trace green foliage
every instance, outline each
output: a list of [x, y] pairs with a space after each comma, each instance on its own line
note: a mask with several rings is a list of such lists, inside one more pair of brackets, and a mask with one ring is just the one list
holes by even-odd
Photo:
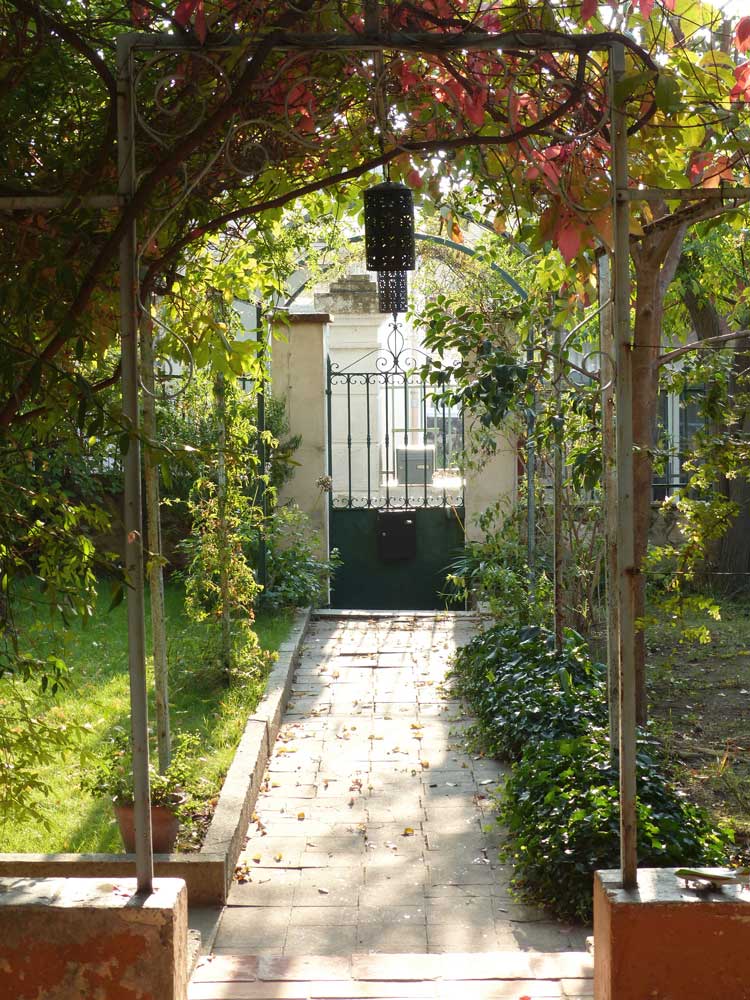
[[[64, 736], [72, 737], [72, 745], [66, 754], [54, 748], [41, 760], [30, 761], [43, 790], [39, 792], [25, 782], [17, 797], [25, 812], [0, 825], [0, 852], [115, 852], [121, 850], [109, 802], [78, 790], [82, 774], [90, 769], [114, 733], [129, 730], [128, 633], [125, 602], [110, 610], [109, 588], [103, 583], [93, 617], [85, 623], [78, 618], [66, 629], [58, 619], [45, 631], [29, 636], [26, 626], [32, 616], [29, 607], [20, 610], [18, 622], [21, 643], [28, 638], [40, 658], [55, 650], [69, 666], [68, 680], [53, 699], [30, 685], [17, 685], [28, 699], [29, 751], [46, 750], [45, 725], [64, 727]], [[195, 798], [200, 800], [194, 823], [183, 818], [181, 840], [184, 846], [198, 843], [201, 821], [218, 792], [247, 722], [263, 694], [267, 675], [266, 665], [247, 682], [227, 685], [217, 654], [219, 645], [213, 626], [190, 619], [184, 611], [184, 590], [174, 578], [166, 582], [165, 597], [167, 619], [171, 717], [174, 731], [194, 733], [198, 740]], [[272, 616], [260, 613], [252, 625], [264, 650], [275, 651], [287, 637], [293, 618], [289, 613], [275, 612]], [[17, 684], [11, 676], [0, 679], [0, 721], [13, 723], [7, 686]], [[16, 724], [4, 731], [1, 724], [0, 743], [15, 735]], [[149, 717], [153, 719], [155, 710], [153, 689], [150, 684]], [[13, 748], [18, 764], [25, 758]], [[0, 817], [7, 814], [0, 802]], [[145, 624], [150, 635], [150, 615]]]
[[233, 489], [228, 499], [226, 516], [221, 513], [217, 484], [207, 477], [201, 477], [194, 485], [189, 505], [192, 521], [191, 534], [183, 546], [191, 558], [186, 573], [186, 607], [197, 621], [218, 621], [224, 610], [224, 598], [221, 581], [222, 570], [226, 570], [231, 582], [228, 594], [230, 613], [252, 618], [252, 610], [261, 588], [256, 580], [253, 569], [245, 553], [243, 542], [259, 517], [259, 511], [241, 491]]
[[479, 309], [441, 294], [426, 303], [419, 320], [425, 346], [434, 355], [424, 372], [434, 396], [449, 406], [461, 406], [472, 412], [484, 428], [500, 426], [526, 383], [528, 375], [526, 364], [518, 359], [508, 342], [507, 332], [498, 327], [499, 317], [487, 315]]
[[[619, 821], [618, 770], [611, 764], [608, 738], [602, 730], [587, 734], [529, 745], [503, 790], [498, 820], [508, 828], [510, 839], [501, 853], [514, 867], [513, 885], [524, 899], [544, 906], [561, 919], [590, 921], [594, 870], [619, 866]], [[638, 804], [637, 811], [639, 864], [654, 867], [681, 865], [718, 865], [725, 864], [730, 837], [727, 831], [715, 829], [703, 809], [689, 803], [668, 779], [658, 749], [650, 739], [641, 738], [637, 758]]]
[[267, 551], [267, 583], [258, 600], [259, 606], [266, 609], [315, 606], [325, 601], [329, 579], [340, 562], [337, 551], [333, 550], [328, 560], [322, 560], [315, 554], [320, 545], [320, 535], [310, 527], [309, 518], [295, 505], [278, 506], [268, 520], [265, 532]]
[[[0, 478], [0, 499], [7, 514], [2, 520], [0, 531], [0, 673], [12, 672], [27, 679], [37, 679], [45, 689], [48, 683], [54, 691], [66, 672], [65, 663], [59, 655], [37, 657], [30, 645], [20, 652], [15, 621], [17, 609], [25, 607], [33, 608], [36, 627], [41, 630], [51, 618], [60, 617], [65, 624], [77, 618], [89, 618], [95, 597], [96, 571], [104, 560], [97, 553], [91, 535], [106, 528], [109, 518], [102, 509], [94, 505], [76, 502], [61, 488], [41, 483], [31, 470], [19, 464], [15, 470], [17, 478]], [[28, 587], [30, 576], [38, 581], [39, 589]]]
[[566, 736], [582, 735], [594, 726], [603, 725], [606, 720], [605, 667], [590, 661], [584, 641], [570, 629], [566, 631], [563, 650], [559, 653], [555, 650], [554, 635], [538, 626], [520, 628], [497, 625], [477, 636], [457, 653], [455, 664], [458, 690], [470, 703], [478, 718], [484, 749], [493, 755], [517, 760], [528, 745], [536, 746], [543, 741]]
[[[81, 789], [97, 797], [107, 798], [119, 804], [128, 804], [134, 802], [133, 765], [129, 732], [121, 727], [116, 727], [97, 750], [95, 766], [84, 771], [81, 781]], [[169, 767], [161, 774], [158, 770], [150, 753], [149, 772], [151, 803], [176, 808], [186, 802], [196, 790], [201, 766], [201, 744], [196, 735], [188, 732], [174, 734], [172, 750]]]
[[[455, 672], [458, 691], [468, 700], [479, 721], [479, 738], [486, 751], [508, 757], [515, 763], [499, 802], [498, 821], [507, 828], [509, 837], [500, 854], [514, 866], [514, 886], [523, 900], [544, 906], [560, 918], [589, 920], [591, 916], [593, 871], [617, 866], [619, 857], [619, 782], [606, 731], [606, 688], [604, 667], [591, 661], [581, 637], [568, 630], [561, 653], [555, 651], [553, 636], [543, 628], [494, 627], [474, 638], [456, 657]], [[691, 804], [671, 782], [658, 744], [644, 732], [638, 740], [638, 792], [639, 860], [647, 866], [723, 863], [731, 837], [727, 829], [715, 829], [705, 811]]]
[[525, 529], [525, 513], [521, 503], [508, 513], [503, 503], [498, 502], [479, 514], [478, 525], [485, 535], [481, 541], [468, 541], [460, 554], [450, 565], [447, 577], [448, 597], [482, 604], [498, 620], [514, 620], [522, 624], [540, 624], [549, 619], [550, 609], [550, 585], [544, 553], [540, 553], [534, 597], [529, 594], [529, 573], [525, 540], [520, 536]]
[[49, 828], [49, 820], [40, 804], [51, 790], [50, 781], [41, 773], [44, 767], [61, 762], [77, 751], [81, 753], [81, 740], [85, 729], [76, 721], [62, 717], [53, 710], [53, 703], [48, 695], [41, 706], [39, 698], [31, 694], [27, 684], [13, 676], [4, 679], [0, 696], [0, 828], [31, 822]]
[[291, 435], [285, 399], [265, 393], [265, 426], [272, 439], [267, 455], [269, 484], [276, 491], [293, 477], [295, 468], [298, 464], [292, 457], [302, 442], [302, 436], [298, 434]]

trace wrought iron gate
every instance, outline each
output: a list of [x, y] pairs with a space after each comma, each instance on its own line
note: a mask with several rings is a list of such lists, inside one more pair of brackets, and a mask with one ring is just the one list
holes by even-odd
[[407, 347], [399, 325], [392, 322], [386, 349], [373, 351], [342, 368], [329, 359], [327, 387], [331, 546], [337, 548], [343, 561], [335, 577], [331, 601], [334, 607], [385, 609], [433, 609], [446, 607], [445, 582], [448, 565], [464, 544], [464, 483], [460, 464], [464, 441], [463, 413], [435, 397], [420, 371], [427, 356], [420, 349]]

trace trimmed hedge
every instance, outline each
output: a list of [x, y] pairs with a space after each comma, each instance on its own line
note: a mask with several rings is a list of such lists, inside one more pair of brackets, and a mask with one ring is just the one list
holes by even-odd
[[[500, 854], [514, 865], [513, 885], [521, 899], [542, 906], [561, 919], [591, 920], [593, 871], [619, 866], [619, 781], [617, 768], [611, 764], [606, 721], [606, 668], [591, 661], [582, 638], [568, 630], [561, 654], [554, 650], [554, 636], [539, 627], [507, 628], [496, 626], [479, 635], [458, 653], [454, 673], [458, 688], [478, 717], [478, 732], [484, 751], [509, 758], [515, 763], [499, 802], [498, 821], [508, 829], [509, 837]], [[670, 780], [658, 741], [641, 732], [637, 753], [639, 862], [650, 867], [725, 863], [731, 834], [723, 828], [715, 829], [705, 811], [690, 803]]]

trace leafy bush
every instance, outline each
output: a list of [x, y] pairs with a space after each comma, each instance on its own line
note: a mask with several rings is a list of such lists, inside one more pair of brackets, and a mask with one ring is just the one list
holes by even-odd
[[[101, 749], [95, 766], [82, 777], [81, 788], [96, 797], [107, 798], [117, 803], [133, 804], [134, 798], [132, 753], [129, 733], [121, 727], [116, 727]], [[184, 803], [196, 786], [201, 765], [201, 744], [195, 734], [184, 732], [176, 734], [169, 766], [163, 774], [159, 772], [151, 756], [149, 762], [149, 776], [151, 804], [174, 808]]]
[[520, 757], [527, 745], [537, 745], [540, 741], [581, 734], [606, 721], [606, 668], [590, 661], [583, 639], [571, 630], [566, 630], [563, 652], [556, 653], [553, 634], [537, 626], [527, 626], [519, 629], [496, 626], [476, 637], [457, 654], [455, 670], [459, 691], [471, 704], [479, 720], [481, 740], [486, 752], [514, 760]]
[[[516, 761], [500, 799], [498, 819], [510, 835], [501, 856], [514, 864], [514, 887], [523, 899], [544, 906], [561, 919], [591, 919], [593, 871], [619, 866], [619, 770], [612, 764], [606, 724], [606, 687], [604, 666], [591, 662], [585, 643], [574, 631], [566, 630], [562, 652], [556, 652], [553, 634], [536, 626], [513, 628], [495, 626], [476, 637], [457, 654], [454, 671], [458, 692], [465, 697], [478, 717], [480, 738], [485, 751]], [[688, 802], [670, 781], [657, 742], [643, 733], [639, 738], [637, 757], [638, 815], [638, 853], [641, 864], [653, 866], [716, 864], [724, 862], [731, 835], [727, 829], [715, 829], [705, 811]]]
[[278, 506], [268, 519], [266, 528], [267, 560], [267, 582], [258, 602], [259, 606], [269, 609], [285, 607], [308, 607], [325, 601], [329, 578], [340, 563], [337, 552], [333, 550], [328, 560], [322, 560], [316, 554], [320, 535], [311, 528], [307, 515], [295, 505]]
[[537, 575], [534, 600], [529, 597], [529, 571], [526, 542], [522, 535], [525, 531], [525, 510], [521, 503], [508, 512], [499, 501], [478, 516], [478, 527], [483, 533], [482, 541], [469, 541], [458, 557], [450, 565], [447, 580], [448, 598], [481, 603], [498, 620], [512, 620], [523, 624], [540, 623], [548, 619], [551, 600], [551, 589], [546, 562], [543, 553], [537, 552]]
[[42, 702], [31, 694], [26, 683], [17, 677], [9, 676], [4, 679], [0, 691], [0, 830], [7, 824], [37, 823], [49, 829], [50, 824], [39, 803], [51, 792], [50, 783], [44, 776], [43, 769], [59, 762], [75, 751], [83, 756], [82, 743], [83, 727], [72, 720], [64, 720], [51, 711], [44, 711], [53, 704], [48, 694]]
[[[593, 873], [596, 869], [619, 867], [619, 822], [618, 769], [611, 763], [607, 734], [602, 730], [575, 738], [547, 741], [528, 747], [503, 789], [498, 821], [509, 828], [510, 838], [502, 850], [503, 859], [514, 863], [514, 887], [525, 900], [543, 905], [561, 919], [591, 920]], [[687, 801], [668, 779], [653, 741], [641, 737], [637, 754], [638, 812], [638, 861], [646, 866], [721, 864], [726, 862], [727, 831], [714, 829], [706, 812]]]

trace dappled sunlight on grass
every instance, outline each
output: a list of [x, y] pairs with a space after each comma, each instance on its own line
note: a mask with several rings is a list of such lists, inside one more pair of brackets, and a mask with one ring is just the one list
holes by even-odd
[[[69, 685], [54, 697], [40, 695], [35, 711], [51, 713], [61, 721], [73, 721], [88, 728], [81, 750], [40, 770], [52, 792], [41, 802], [50, 828], [29, 824], [0, 827], [0, 852], [117, 852], [123, 850], [109, 801], [95, 799], [79, 788], [82, 775], [101, 754], [103, 744], [116, 730], [130, 727], [126, 608], [124, 603], [108, 611], [110, 598], [105, 585], [102, 590], [95, 618], [86, 624], [76, 620], [69, 628], [46, 625], [34, 633], [34, 652], [37, 657], [53, 653], [65, 659], [71, 670]], [[197, 734], [202, 745], [202, 757], [198, 768], [207, 800], [217, 794], [249, 715], [264, 693], [265, 677], [228, 689], [212, 661], [204, 627], [189, 620], [184, 612], [182, 587], [170, 582], [166, 589], [166, 600], [172, 732], [187, 731]], [[287, 636], [293, 615], [283, 612], [257, 621], [257, 630], [263, 649], [276, 649]], [[149, 659], [150, 719], [154, 719], [152, 663]], [[24, 621], [18, 621], [19, 630], [23, 633]]]

